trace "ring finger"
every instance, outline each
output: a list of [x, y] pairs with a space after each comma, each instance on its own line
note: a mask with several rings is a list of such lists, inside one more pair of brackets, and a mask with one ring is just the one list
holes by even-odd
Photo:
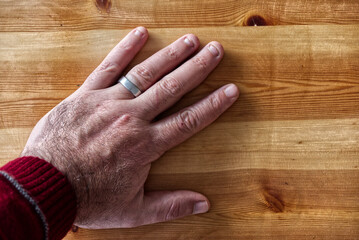
[[[158, 80], [176, 67], [192, 54], [199, 46], [199, 40], [194, 34], [188, 34], [183, 36], [165, 48], [156, 53], [141, 63], [137, 65], [133, 68], [125, 75], [127, 79], [131, 81], [142, 93], [151, 86]], [[110, 96], [114, 96], [121, 99], [124, 98], [128, 99], [134, 97], [132, 93], [121, 84], [116, 84], [108, 89]]]

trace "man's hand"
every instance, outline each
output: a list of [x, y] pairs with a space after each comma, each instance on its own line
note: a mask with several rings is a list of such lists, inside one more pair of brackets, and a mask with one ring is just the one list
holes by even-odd
[[67, 176], [76, 193], [78, 202], [78, 211], [75, 225], [87, 228], [107, 228], [130, 227], [159, 222], [208, 211], [209, 203], [207, 197], [195, 192], [182, 190], [178, 191], [166, 191], [144, 192], [144, 187], [152, 162], [159, 158], [163, 153], [187, 139], [211, 123], [229, 107], [238, 98], [238, 88], [232, 84], [226, 85], [197, 103], [161, 120], [153, 121], [155, 117], [175, 103], [185, 94], [200, 84], [217, 65], [223, 57], [223, 47], [217, 42], [211, 42], [193, 57], [178, 67], [184, 61], [195, 52], [199, 45], [199, 41], [195, 35], [187, 34], [133, 68], [125, 76], [143, 92], [135, 99], [130, 91], [117, 82], [125, 68], [145, 43], [148, 37], [147, 29], [139, 27], [130, 32], [109, 54], [87, 79], [79, 89], [44, 116], [33, 130], [21, 156], [37, 156], [50, 162]]

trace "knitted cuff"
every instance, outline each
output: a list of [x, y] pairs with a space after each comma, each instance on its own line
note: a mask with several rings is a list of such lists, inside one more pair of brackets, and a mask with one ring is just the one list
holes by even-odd
[[12, 161], [0, 168], [3, 174], [26, 199], [32, 206], [43, 224], [45, 239], [62, 239], [71, 227], [74, 221], [76, 214], [76, 196], [72, 187], [64, 175], [51, 164], [42, 159], [35, 157], [22, 157]]

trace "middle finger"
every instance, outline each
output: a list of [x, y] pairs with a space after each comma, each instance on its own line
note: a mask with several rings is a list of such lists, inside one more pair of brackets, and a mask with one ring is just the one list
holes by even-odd
[[144, 93], [134, 100], [136, 103], [143, 108], [143, 117], [150, 121], [162, 112], [175, 103], [185, 94], [200, 84], [218, 64], [222, 58], [224, 53], [222, 45], [219, 43], [214, 41], [205, 46], [198, 54], [178, 68], [166, 76]]

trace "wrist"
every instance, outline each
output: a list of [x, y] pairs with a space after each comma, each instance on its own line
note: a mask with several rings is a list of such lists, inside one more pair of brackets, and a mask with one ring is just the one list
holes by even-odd
[[[46, 151], [43, 151], [39, 149], [32, 148], [30, 149], [25, 147], [25, 148], [19, 157], [31, 156], [39, 158], [44, 160], [50, 164], [65, 176], [67, 180], [71, 186], [75, 194], [76, 202], [76, 206], [77, 210], [81, 209], [87, 204], [89, 197], [89, 188], [87, 183], [83, 175], [80, 171], [78, 166], [71, 160], [72, 158], [66, 154], [50, 154]], [[54, 159], [53, 155], [57, 155], [56, 159]]]

